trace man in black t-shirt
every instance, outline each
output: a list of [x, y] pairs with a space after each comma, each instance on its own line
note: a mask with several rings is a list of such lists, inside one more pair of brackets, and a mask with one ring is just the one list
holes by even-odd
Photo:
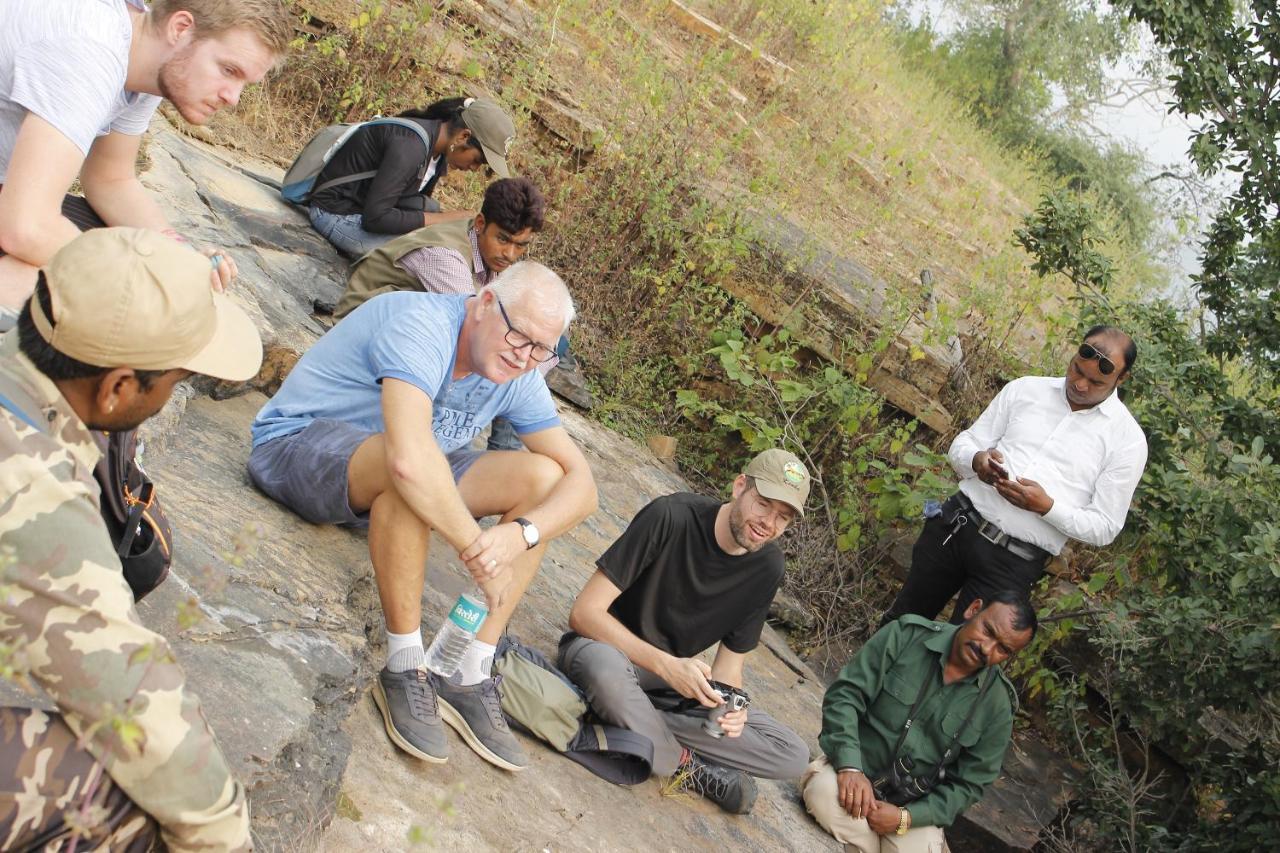
[[[745, 657], [758, 644], [767, 611], [783, 576], [783, 552], [773, 543], [802, 512], [810, 487], [809, 473], [793, 454], [777, 449], [761, 452], [733, 482], [730, 502], [684, 493], [659, 498], [642, 509], [625, 532], [597, 562], [598, 569], [580, 592], [570, 614], [570, 630], [560, 642], [560, 668], [583, 688], [593, 709], [606, 722], [646, 735], [654, 744], [653, 772], [678, 777], [683, 788], [704, 795], [731, 813], [748, 813], [756, 797], [754, 777], [787, 778], [799, 776], [808, 761], [808, 748], [796, 733], [753, 706], [721, 716], [722, 738], [703, 731], [708, 711], [725, 702], [708, 680], [742, 688]], [[718, 642], [718, 650], [710, 667], [696, 656]]]

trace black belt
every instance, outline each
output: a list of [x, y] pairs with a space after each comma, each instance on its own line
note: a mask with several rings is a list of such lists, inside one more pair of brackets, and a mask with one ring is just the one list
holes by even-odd
[[1006, 549], [1017, 556], [1027, 560], [1044, 563], [1052, 556], [1047, 550], [1011, 536], [994, 523], [986, 520], [974, 506], [971, 500], [962, 491], [957, 491], [952, 498], [956, 503], [960, 514], [967, 516], [968, 520], [980, 536], [995, 545]]

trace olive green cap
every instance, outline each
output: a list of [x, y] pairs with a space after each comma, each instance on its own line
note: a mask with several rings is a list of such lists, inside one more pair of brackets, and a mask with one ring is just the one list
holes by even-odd
[[804, 505], [810, 492], [811, 479], [808, 470], [794, 454], [780, 449], [769, 449], [759, 454], [752, 460], [743, 473], [754, 479], [756, 490], [762, 497], [783, 502], [795, 509], [799, 516], [804, 516]]
[[499, 178], [509, 178], [510, 174], [506, 160], [510, 145], [516, 134], [514, 123], [498, 104], [486, 99], [468, 99], [460, 116], [466, 127], [471, 130], [482, 150], [487, 164]]

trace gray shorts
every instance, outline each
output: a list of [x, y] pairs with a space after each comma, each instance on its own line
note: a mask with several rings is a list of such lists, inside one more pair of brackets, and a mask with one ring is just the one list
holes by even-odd
[[[304, 519], [312, 523], [368, 526], [368, 513], [356, 513], [351, 509], [348, 499], [348, 472], [350, 459], [358, 447], [374, 433], [335, 419], [316, 419], [300, 431], [274, 439], [253, 448], [248, 463], [249, 476], [262, 492], [291, 509]], [[446, 455], [456, 484], [469, 468], [484, 451], [465, 446]]]

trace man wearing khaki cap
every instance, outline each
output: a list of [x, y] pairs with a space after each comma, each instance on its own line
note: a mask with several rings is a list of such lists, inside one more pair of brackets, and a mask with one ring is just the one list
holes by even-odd
[[165, 638], [143, 627], [99, 507], [100, 491], [92, 473], [101, 454], [92, 432], [131, 430], [161, 409], [177, 383], [197, 372], [233, 382], [249, 379], [258, 371], [263, 350], [250, 317], [209, 286], [210, 259], [156, 232], [110, 227], [84, 233], [59, 250], [41, 272], [14, 331], [0, 339], [0, 580], [0, 647], [11, 653], [8, 662], [41, 686], [59, 711], [0, 708], [0, 777], [11, 780], [0, 793], [0, 849], [54, 848], [76, 836], [83, 849], [150, 849], [158, 834], [170, 850], [250, 849], [245, 791], [235, 780]]
[[[774, 542], [803, 511], [811, 480], [805, 466], [791, 453], [776, 448], [759, 454], [733, 482], [730, 502], [683, 492], [656, 499], [642, 509], [621, 537], [597, 560], [597, 569], [577, 597], [570, 614], [570, 628], [560, 642], [559, 667], [584, 690], [593, 709], [605, 722], [643, 734], [654, 743], [654, 774], [677, 777], [683, 789], [703, 795], [730, 813], [746, 814], [754, 803], [757, 788], [752, 777], [791, 778], [800, 775], [808, 761], [808, 748], [796, 733], [753, 706], [737, 710], [721, 710], [727, 699], [741, 702], [746, 655], [757, 645], [770, 604], [784, 574], [783, 554]], [[697, 656], [718, 642], [714, 662], [709, 665]]]

